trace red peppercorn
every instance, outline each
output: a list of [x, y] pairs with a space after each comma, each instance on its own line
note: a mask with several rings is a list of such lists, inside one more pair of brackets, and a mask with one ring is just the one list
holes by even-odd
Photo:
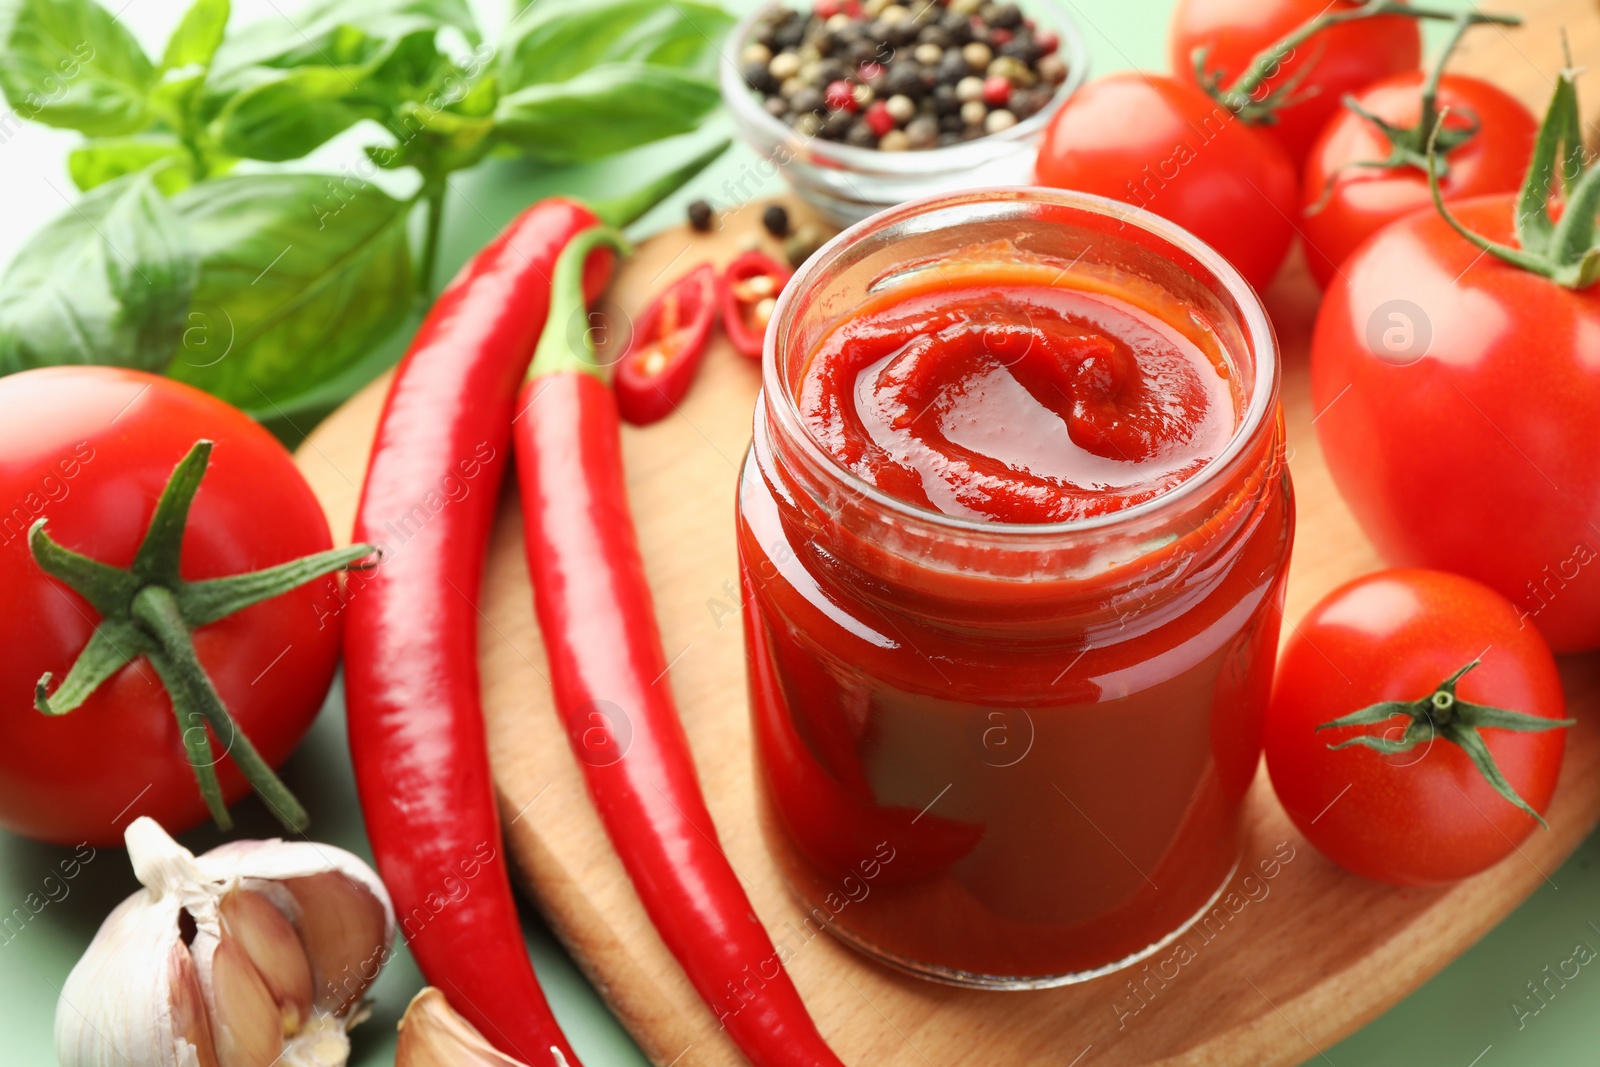
[[1000, 75], [995, 75], [985, 79], [983, 83], [983, 100], [992, 108], [1002, 107], [1010, 97], [1012, 90], [1012, 85], [1008, 79]]
[[1013, 32], [1009, 29], [1001, 27], [996, 27], [991, 29], [990, 34], [990, 43], [997, 47], [1011, 41], [1014, 36]]
[[843, 8], [842, 0], [816, 0], [814, 7], [815, 15], [819, 18], [825, 20], [840, 12]]
[[1054, 31], [1042, 30], [1035, 34], [1034, 40], [1041, 56], [1054, 53], [1059, 47], [1059, 37]]
[[865, 18], [865, 13], [863, 5], [857, 0], [844, 0], [843, 9], [852, 19], [861, 20]]
[[883, 101], [874, 101], [867, 109], [864, 116], [864, 120], [876, 136], [882, 137], [895, 127], [895, 122]]
[[885, 74], [885, 68], [879, 63], [870, 60], [861, 64], [858, 69], [858, 76], [863, 83], [870, 83]]
[[829, 84], [825, 89], [824, 98], [827, 107], [832, 111], [847, 111], [853, 113], [859, 111], [859, 105], [855, 98], [853, 86], [846, 80], [840, 79]]

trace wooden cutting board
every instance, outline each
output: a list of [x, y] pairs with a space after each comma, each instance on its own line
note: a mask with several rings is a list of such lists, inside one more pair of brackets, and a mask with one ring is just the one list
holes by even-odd
[[[1499, 867], [1445, 890], [1402, 891], [1351, 877], [1320, 857], [1288, 823], [1262, 770], [1249, 800], [1246, 869], [1282, 849], [1294, 857], [1223, 929], [1162, 985], [1151, 980], [1137, 1000], [1127, 984], [1141, 969], [1049, 992], [972, 992], [922, 982], [882, 969], [827, 937], [805, 942], [788, 967], [827, 1039], [853, 1067], [1197, 1065], [1287, 1065], [1311, 1058], [1386, 1009], [1466, 949], [1551, 876], [1600, 818], [1600, 663], [1593, 655], [1562, 664], [1574, 718], [1560, 789], [1549, 813], [1550, 833], [1537, 832]], [[654, 933], [601, 829], [551, 704], [523, 556], [517, 501], [503, 501], [483, 588], [480, 638], [484, 699], [503, 820], [520, 879], [624, 1025], [659, 1067], [719, 1067], [743, 1063]], [[748, 443], [758, 369], [719, 340], [681, 414], [648, 429], [624, 431], [630, 494], [669, 659], [673, 686], [722, 842], [770, 931], [798, 928], [802, 911], [786, 893], [757, 828], [737, 594], [733, 515], [735, 472]], [[1284, 390], [1300, 519], [1285, 612], [1290, 626], [1329, 588], [1381, 565], [1332, 485], [1313, 431], [1305, 353], [1317, 297], [1302, 268], [1294, 264], [1267, 295], [1284, 350]], [[347, 537], [387, 379], [367, 388], [314, 432], [297, 457], [341, 537]], [[672, 230], [647, 242], [616, 279], [613, 312], [637, 313], [662, 283], [703, 260], [724, 263], [761, 232], [756, 204], [728, 217], [714, 235]], [[1493, 74], [1541, 109], [1560, 53], [1552, 31], [1524, 30], [1511, 37], [1487, 30], [1457, 66]], [[1564, 8], [1578, 60], [1600, 57], [1600, 19], [1547, 2], [1532, 13], [1535, 26], [1552, 27]]]

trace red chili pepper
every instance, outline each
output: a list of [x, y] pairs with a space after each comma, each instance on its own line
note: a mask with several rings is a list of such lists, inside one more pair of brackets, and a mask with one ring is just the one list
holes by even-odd
[[666, 416], [686, 394], [701, 362], [718, 312], [718, 277], [711, 264], [701, 264], [676, 281], [640, 316], [628, 348], [617, 366], [613, 385], [621, 417], [636, 425], [646, 425]]
[[[549, 329], [542, 335], [524, 392], [525, 416], [513, 428], [528, 560], [555, 698], [596, 809], [651, 921], [698, 991], [753, 1067], [842, 1067], [815, 1027], [717, 839], [666, 677], [668, 668], [627, 502], [616, 403], [584, 333]], [[601, 229], [575, 239], [556, 265], [551, 322], [582, 312], [577, 273], [588, 250], [604, 242], [621, 248], [619, 234]]]
[[734, 259], [724, 274], [723, 289], [723, 316], [724, 328], [731, 342], [740, 353], [758, 360], [761, 356], [765, 333], [776, 299], [793, 272], [771, 257], [757, 251], [749, 251]]
[[[549, 273], [562, 247], [601, 216], [626, 220], [680, 185], [723, 150], [719, 147], [632, 197], [593, 211], [577, 202], [553, 199], [530, 207], [472, 261], [436, 301], [399, 369], [379, 424], [355, 526], [357, 539], [380, 544], [380, 562], [365, 580], [351, 583], [345, 646], [346, 691], [351, 749], [368, 834], [403, 935], [426, 978], [499, 1049], [534, 1067], [579, 1063], [548, 1008], [528, 958], [503, 856], [480, 702], [477, 651], [477, 599], [490, 527], [495, 513], [519, 382], [546, 321], [550, 295]], [[613, 256], [603, 249], [583, 266], [585, 292], [597, 296], [608, 278]]]

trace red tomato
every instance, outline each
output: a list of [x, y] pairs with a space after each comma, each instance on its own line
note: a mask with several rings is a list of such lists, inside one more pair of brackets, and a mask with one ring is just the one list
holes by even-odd
[[[180, 565], [185, 580], [219, 577], [277, 564], [332, 547], [329, 529], [318, 502], [281, 444], [240, 411], [187, 385], [131, 370], [80, 366], [32, 370], [0, 379], [0, 586], [6, 606], [0, 617], [0, 787], [0, 823], [30, 837], [62, 843], [116, 844], [132, 819], [147, 814], [175, 833], [208, 818], [167, 696], [146, 660], [137, 658], [104, 683], [80, 708], [52, 718], [34, 708], [34, 684], [48, 671], [59, 685], [100, 619], [85, 600], [39, 570], [28, 549], [27, 529], [42, 516], [56, 542], [118, 568], [130, 565], [168, 476], [198, 438], [211, 438], [216, 446], [190, 512]], [[273, 767], [283, 763], [310, 725], [331, 683], [340, 647], [336, 579], [330, 575], [195, 631], [197, 654], [239, 727]], [[228, 801], [251, 791], [229, 758], [216, 767]], [[212, 738], [219, 757], [227, 746]]]
[[1214, 247], [1257, 288], [1264, 288], [1279, 268], [1292, 240], [1299, 202], [1293, 166], [1278, 147], [1199, 90], [1164, 76], [1127, 72], [1092, 81], [1067, 100], [1050, 122], [1036, 163], [1039, 183], [1097, 194], [1140, 206], [1179, 224]]
[[[1432, 206], [1426, 173], [1414, 166], [1378, 170], [1350, 165], [1389, 157], [1390, 141], [1367, 119], [1345, 107], [1326, 126], [1307, 158], [1302, 187], [1305, 210], [1301, 228], [1311, 274], [1323, 287], [1358, 244], [1390, 222], [1416, 210]], [[1515, 192], [1519, 189], [1537, 135], [1538, 121], [1519, 101], [1490, 83], [1473, 77], [1445, 74], [1440, 83], [1436, 106], [1451, 109], [1445, 128], [1477, 125], [1479, 132], [1445, 156], [1448, 167], [1439, 184], [1447, 203], [1486, 194]], [[1414, 127], [1420, 120], [1420, 96], [1425, 74], [1413, 71], [1381, 80], [1357, 95], [1357, 102], [1367, 111], [1400, 128]]]
[[[1263, 127], [1298, 165], [1323, 127], [1341, 107], [1341, 98], [1389, 75], [1417, 69], [1421, 58], [1421, 35], [1414, 19], [1385, 15], [1328, 28], [1290, 53], [1281, 63], [1277, 74], [1265, 83], [1264, 90], [1281, 87], [1291, 79], [1300, 78], [1292, 92], [1296, 101], [1276, 111], [1277, 121]], [[1169, 58], [1176, 76], [1195, 85], [1193, 54], [1197, 48], [1207, 48], [1207, 71], [1222, 71], [1224, 89], [1249, 67], [1255, 57], [1325, 10], [1359, 8], [1358, 0], [1215, 0], [1178, 0], [1169, 28]]]
[[[1337, 485], [1376, 547], [1391, 564], [1446, 569], [1481, 581], [1517, 604], [1559, 653], [1600, 647], [1600, 566], [1593, 566], [1600, 543], [1600, 465], [1595, 459], [1600, 423], [1600, 290], [1573, 291], [1479, 251], [1434, 212], [1416, 212], [1386, 227], [1349, 257], [1327, 291], [1314, 330], [1310, 363], [1317, 432]], [[1461, 222], [1485, 237], [1515, 246], [1513, 195], [1466, 200], [1451, 209]]]
[[[1561, 682], [1549, 647], [1504, 598], [1472, 580], [1437, 571], [1395, 570], [1365, 576], [1327, 595], [1294, 630], [1281, 655], [1264, 738], [1268, 770], [1279, 799], [1298, 828], [1328, 858], [1359, 875], [1395, 884], [1426, 885], [1449, 882], [1482, 871], [1512, 852], [1538, 823], [1495, 790], [1461, 748], [1439, 735], [1403, 753], [1385, 754], [1358, 745], [1332, 750], [1331, 745], [1362, 734], [1399, 739], [1408, 720], [1321, 730], [1317, 726], [1379, 702], [1427, 699], [1446, 678], [1477, 658], [1482, 660], [1456, 683], [1458, 700], [1510, 710], [1543, 719], [1564, 719], [1566, 712]], [[1526, 733], [1485, 727], [1478, 733], [1513, 789], [1534, 809], [1544, 812], [1554, 792], [1566, 743], [1565, 728]]]

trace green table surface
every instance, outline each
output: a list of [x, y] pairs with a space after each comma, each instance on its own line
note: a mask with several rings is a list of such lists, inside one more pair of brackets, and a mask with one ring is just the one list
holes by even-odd
[[[1572, 954], [1578, 943], [1600, 948], [1600, 839], [1592, 838], [1513, 915], [1430, 982], [1374, 1022], [1335, 1047], [1292, 1049], [1315, 1062], [1350, 1067], [1570, 1067], [1600, 1063], [1600, 977], [1583, 970], [1536, 1012], [1520, 1019], [1515, 1004], [1537, 1007], [1526, 986]], [[0, 934], [0, 1066], [37, 1067], [54, 1063], [52, 1025], [59, 988], [107, 912], [136, 886], [121, 849], [102, 849], [68, 888], [67, 895], [50, 903], [15, 934]], [[499, 163], [457, 177], [448, 211], [439, 276], [445, 278], [516, 211], [549, 191], [608, 195], [625, 190], [641, 174], [680, 159], [716, 135], [711, 130], [597, 165], [552, 171]], [[312, 836], [370, 857], [351, 777], [340, 689], [336, 686], [314, 730], [284, 770], [284, 777], [313, 814]], [[0, 186], [8, 209], [0, 217], [0, 261], [6, 261], [34, 228], [63, 209], [72, 188], [63, 161], [74, 135], [27, 126], [0, 146]], [[584, 1061], [594, 1067], [643, 1067], [647, 1062], [531, 909], [524, 923], [530, 951], [562, 1024]], [[1163, 68], [1165, 20], [1171, 0], [1064, 0], [1085, 28], [1096, 74], [1127, 67]], [[394, 1024], [422, 980], [403, 947], [373, 988], [374, 1018], [355, 1032], [353, 1063], [368, 1067], [393, 1063]], [[720, 204], [780, 191], [780, 180], [759, 181], [755, 156], [740, 148], [640, 225], [643, 230], [677, 221], [688, 198], [701, 194]], [[43, 879], [68, 852], [0, 832], [0, 915], [22, 906], [31, 893], [44, 897]], [[186, 5], [165, 0], [129, 0], [120, 17], [155, 53]], [[359, 147], [381, 131], [371, 128], [353, 131], [298, 165], [330, 170], [359, 158]], [[235, 0], [235, 26], [245, 19], [294, 17], [304, 0]], [[269, 837], [277, 828], [253, 798], [237, 806], [238, 837]], [[925, 1047], [934, 1067], [973, 1062], [968, 1049]], [[223, 840], [208, 827], [183, 836], [184, 843], [199, 852]], [[505, 3], [476, 2], [486, 28], [503, 24]], [[1063, 1047], [1078, 1047], [1063, 1034]]]

